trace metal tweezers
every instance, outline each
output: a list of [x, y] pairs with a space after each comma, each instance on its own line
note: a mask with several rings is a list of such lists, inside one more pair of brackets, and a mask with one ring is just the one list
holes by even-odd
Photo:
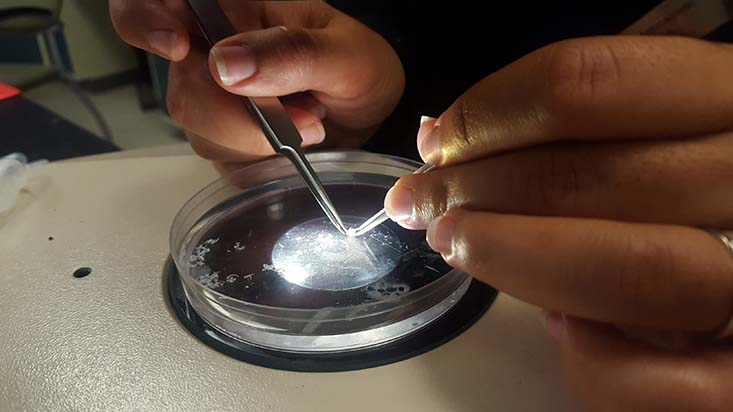
[[[370, 231], [377, 226], [389, 219], [386, 210], [383, 208], [378, 212], [359, 226], [360, 227], [355, 228], [351, 228], [347, 230], [347, 235], [351, 237], [352, 236], [360, 236]], [[432, 170], [434, 166], [429, 164], [425, 164], [413, 172], [413, 174], [418, 174], [425, 173]]]
[[[260, 126], [269, 143], [278, 154], [282, 154], [290, 160], [304, 180], [308, 188], [332, 224], [344, 235], [348, 232], [316, 173], [301, 150], [302, 138], [297, 130], [278, 97], [243, 97], [244, 104], [252, 116]], [[215, 0], [187, 0], [196, 18], [199, 27], [211, 47], [220, 41], [237, 34], [230, 22]]]

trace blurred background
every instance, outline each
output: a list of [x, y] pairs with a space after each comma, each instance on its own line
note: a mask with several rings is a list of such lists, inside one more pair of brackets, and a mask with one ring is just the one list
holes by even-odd
[[0, 156], [13, 151], [22, 151], [32, 158], [58, 159], [96, 153], [167, 145], [185, 141], [183, 134], [167, 115], [164, 100], [168, 66], [164, 60], [126, 45], [118, 38], [110, 21], [107, 0], [0, 0], [0, 131]]

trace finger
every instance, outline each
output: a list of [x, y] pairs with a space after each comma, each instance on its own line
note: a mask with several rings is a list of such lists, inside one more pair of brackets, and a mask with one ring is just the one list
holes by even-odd
[[[330, 27], [319, 29], [277, 27], [242, 33], [217, 44], [210, 53], [209, 64], [213, 78], [225, 89], [232, 93], [248, 96], [279, 96], [309, 91], [324, 105], [329, 108], [329, 118], [338, 123], [346, 120], [355, 128], [372, 126], [382, 120], [386, 113], [395, 107], [400, 98], [404, 76], [400, 70], [387, 70], [388, 67], [400, 67], [392, 49], [382, 45], [385, 41], [373, 32], [351, 25], [346, 27]], [[378, 106], [364, 108], [363, 97], [368, 95], [372, 100], [382, 102]], [[394, 64], [374, 65], [374, 58], [385, 61], [394, 60]]]
[[242, 161], [240, 162], [227, 162], [213, 161], [212, 163], [214, 167], [221, 176], [229, 181], [233, 184], [237, 184], [238, 183], [233, 176], [238, 170], [251, 164], [251, 162]]
[[729, 379], [733, 371], [733, 347], [727, 346], [710, 347], [702, 351], [688, 354], [679, 354], [654, 350], [650, 347], [627, 340], [608, 326], [559, 315], [551, 315], [547, 322], [548, 330], [559, 342], [566, 372], [573, 387], [581, 399], [591, 410], [603, 412], [630, 411], [666, 412], [709, 411], [727, 411], [733, 402], [733, 380]]
[[632, 326], [693, 331], [712, 331], [729, 321], [733, 307], [733, 260], [721, 242], [702, 230], [678, 226], [625, 223], [588, 219], [529, 217], [452, 209], [428, 227], [427, 239], [432, 248], [441, 253], [448, 263], [497, 288], [524, 301], [552, 310], [594, 320]]
[[[232, 162], [253, 160], [252, 158], [270, 155], [273, 151], [258, 126], [250, 116], [239, 96], [233, 95], [222, 89], [211, 79], [206, 66], [206, 56], [199, 48], [192, 48], [187, 59], [172, 65], [169, 72], [168, 107], [172, 117], [188, 132], [192, 146], [200, 155], [206, 158]], [[318, 116], [301, 108], [286, 106], [288, 113], [301, 134], [304, 145], [314, 145], [324, 140], [325, 132]]]
[[[209, 137], [205, 137], [187, 129], [185, 133], [195, 152], [201, 157], [221, 163], [217, 168], [220, 172], [236, 170], [243, 165], [269, 155], [273, 155], [274, 151], [269, 144], [265, 145], [259, 144], [266, 139], [257, 124], [252, 121], [243, 122], [239, 127], [243, 133], [241, 138], [227, 140], [223, 136], [212, 134], [211, 129], [207, 130]], [[314, 145], [323, 142], [325, 135], [325, 130], [323, 125], [313, 113], [296, 107], [284, 106], [297, 128], [303, 140], [303, 147]], [[246, 112], [244, 116], [250, 116]]]
[[181, 0], [150, 1], [146, 0], [109, 0], [111, 20], [119, 36], [126, 42], [134, 46], [148, 51], [166, 59], [177, 61], [184, 59], [188, 53], [190, 45], [189, 34], [186, 25], [191, 19], [190, 13]]
[[545, 145], [472, 161], [435, 170], [425, 174], [408, 175], [398, 181], [385, 200], [386, 209], [392, 218], [406, 220], [409, 228], [424, 228], [433, 219], [452, 207], [527, 215], [588, 217], [640, 222], [663, 223], [725, 228], [733, 227], [733, 191], [731, 187], [733, 164], [733, 133], [691, 140], [657, 141], [584, 145], [580, 144]]
[[483, 80], [458, 99], [439, 119], [436, 126], [421, 143], [420, 151], [425, 161], [437, 165], [453, 164], [497, 152], [557, 140], [588, 140], [674, 138], [720, 132], [733, 127], [733, 84], [729, 80], [729, 68], [733, 63], [733, 46], [677, 37], [628, 37], [614, 36], [571, 40], [548, 46], [525, 57]]
[[327, 108], [322, 104], [313, 96], [309, 93], [298, 93], [282, 97], [281, 100], [284, 105], [289, 105], [295, 107], [301, 108], [310, 112], [323, 119], [327, 116], [328, 112]]

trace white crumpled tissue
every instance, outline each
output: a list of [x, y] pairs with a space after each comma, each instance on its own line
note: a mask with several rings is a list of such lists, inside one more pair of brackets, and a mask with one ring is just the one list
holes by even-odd
[[21, 153], [13, 153], [0, 158], [0, 213], [6, 212], [12, 209], [15, 205], [20, 192], [26, 184], [27, 180], [27, 170], [35, 165], [47, 163], [46, 159], [29, 163], [25, 155]]

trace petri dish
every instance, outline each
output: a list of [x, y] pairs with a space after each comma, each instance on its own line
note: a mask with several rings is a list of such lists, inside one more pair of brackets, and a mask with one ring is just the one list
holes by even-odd
[[[471, 282], [469, 275], [451, 268], [426, 244], [424, 231], [408, 231], [389, 221], [362, 237], [348, 238], [338, 233], [330, 224], [287, 159], [275, 157], [247, 166], [225, 179], [217, 180], [193, 196], [178, 213], [171, 228], [170, 247], [186, 296], [194, 310], [215, 329], [245, 343], [279, 351], [302, 353], [331, 353], [374, 348], [404, 337], [428, 325], [449, 310], [465, 293]], [[420, 164], [406, 159], [358, 151], [310, 153], [308, 157], [346, 224], [356, 226], [381, 208], [386, 192], [400, 176], [411, 173]]]

